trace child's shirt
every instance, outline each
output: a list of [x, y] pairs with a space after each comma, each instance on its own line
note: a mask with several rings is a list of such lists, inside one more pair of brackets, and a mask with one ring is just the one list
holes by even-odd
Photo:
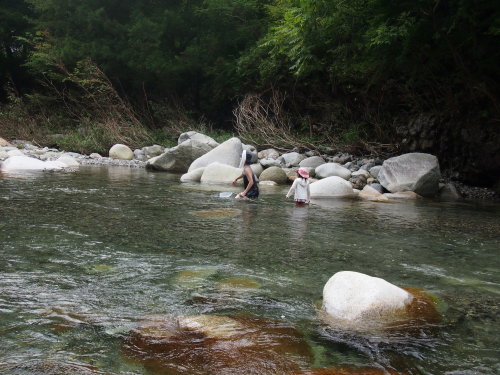
[[308, 201], [310, 200], [310, 196], [309, 179], [300, 178], [296, 178], [293, 183], [290, 189], [286, 195], [287, 199], [291, 194], [295, 192], [294, 199], [295, 200], [303, 200]]

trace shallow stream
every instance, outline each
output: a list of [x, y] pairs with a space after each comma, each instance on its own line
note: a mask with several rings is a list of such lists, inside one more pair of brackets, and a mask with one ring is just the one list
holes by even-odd
[[[65, 372], [76, 374], [153, 374], [140, 364], [125, 358], [122, 351], [123, 339], [142, 317], [157, 315], [171, 316], [209, 314], [236, 316], [246, 315], [285, 322], [303, 333], [314, 354], [314, 367], [377, 367], [409, 374], [500, 374], [500, 329], [498, 324], [500, 296], [500, 205], [486, 202], [445, 202], [425, 201], [390, 203], [376, 203], [347, 200], [323, 200], [306, 207], [298, 207], [284, 200], [285, 187], [262, 187], [258, 202], [243, 202], [219, 197], [221, 191], [239, 191], [231, 187], [179, 183], [179, 175], [118, 167], [81, 167], [79, 171], [0, 176], [0, 374], [57, 374]], [[351, 270], [382, 278], [399, 286], [421, 288], [436, 297], [443, 320], [436, 328], [411, 334], [401, 333], [357, 335], [327, 329], [317, 317], [324, 284], [335, 272]]]

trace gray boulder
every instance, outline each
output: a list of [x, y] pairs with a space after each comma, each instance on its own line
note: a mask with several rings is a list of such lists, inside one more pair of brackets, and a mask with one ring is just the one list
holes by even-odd
[[315, 168], [315, 173], [317, 178], [324, 178], [332, 176], [337, 176], [347, 180], [351, 177], [351, 172], [346, 168], [337, 163], [325, 163]]
[[301, 161], [307, 158], [305, 157], [307, 156], [297, 153], [299, 152], [289, 152], [291, 153], [286, 153], [280, 156], [283, 158], [285, 167], [289, 168], [291, 167], [298, 166]]
[[378, 179], [382, 186], [392, 193], [404, 191], [412, 191], [423, 196], [433, 196], [438, 192], [439, 180], [441, 176], [438, 159], [433, 155], [422, 153], [410, 153], [388, 159], [384, 162], [378, 175]]
[[194, 160], [189, 167], [188, 171], [190, 171], [201, 167], [205, 167], [212, 163], [217, 162], [235, 167], [238, 167], [240, 162], [242, 151], [243, 150], [241, 141], [237, 138], [233, 137], [201, 156]]
[[299, 164], [300, 167], [307, 167], [316, 168], [321, 165], [326, 163], [324, 159], [322, 157], [318, 156], [312, 156], [301, 161]]
[[381, 165], [377, 166], [373, 166], [373, 167], [369, 169], [369, 173], [376, 179], [378, 178], [378, 175], [382, 167]]
[[211, 149], [215, 148], [220, 144], [217, 142], [212, 138], [208, 136], [201, 133], [199, 133], [195, 131], [189, 131], [184, 133], [183, 133], [179, 136], [178, 140], [178, 144], [180, 144], [188, 140], [195, 140], [201, 143], [204, 143], [211, 147]]
[[210, 151], [212, 149], [210, 145], [204, 142], [200, 142], [194, 139], [190, 139], [174, 147], [169, 149], [164, 153], [148, 160], [146, 164], [146, 168], [150, 169], [182, 173], [186, 172], [193, 161]]
[[275, 167], [283, 167], [284, 165], [283, 159], [280, 157], [276, 159], [270, 158], [264, 158], [259, 160], [259, 162], [264, 168]]
[[288, 179], [286, 174], [284, 170], [278, 167], [271, 167], [266, 169], [261, 173], [261, 174], [259, 178], [260, 181], [273, 181], [277, 183], [278, 184], [286, 184]]
[[149, 159], [153, 157], [158, 156], [165, 152], [165, 148], [162, 146], [158, 145], [155, 145], [151, 146], [143, 147], [142, 150], [146, 158]]

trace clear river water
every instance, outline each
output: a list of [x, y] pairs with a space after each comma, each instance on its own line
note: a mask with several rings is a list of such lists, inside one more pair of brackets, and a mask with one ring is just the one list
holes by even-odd
[[[361, 368], [367, 366], [409, 374], [491, 375], [500, 373], [500, 330], [498, 321], [500, 296], [500, 204], [484, 202], [438, 202], [430, 200], [384, 203], [349, 200], [320, 200], [307, 207], [296, 207], [284, 198], [287, 187], [262, 187], [258, 202], [244, 202], [221, 197], [220, 191], [239, 191], [234, 187], [179, 183], [179, 175], [118, 167], [82, 167], [76, 172], [50, 172], [0, 176], [0, 374], [127, 374], [148, 375], [156, 373], [123, 355], [123, 339], [142, 317], [162, 315], [174, 316], [208, 314], [235, 316], [247, 315], [265, 319], [282, 321], [302, 332], [314, 355], [313, 367]], [[332, 275], [345, 269], [382, 278], [396, 285], [423, 289], [435, 297], [442, 320], [437, 326], [412, 333], [353, 334], [329, 329], [319, 318], [323, 286]]]

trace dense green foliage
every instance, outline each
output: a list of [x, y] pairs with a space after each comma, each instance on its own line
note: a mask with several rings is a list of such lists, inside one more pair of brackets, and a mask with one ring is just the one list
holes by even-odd
[[[287, 123], [296, 132], [325, 132], [347, 142], [355, 142], [364, 136], [381, 142], [391, 140], [391, 125], [415, 113], [438, 113], [453, 118], [462, 116], [480, 119], [490, 123], [499, 120], [500, 2], [492, 0], [153, 0], [13, 0], [0, 3], [0, 77], [3, 83], [0, 99], [5, 103], [10, 93], [29, 99], [39, 108], [49, 105], [62, 117], [71, 117], [71, 111], [63, 110], [68, 91], [75, 97], [83, 93], [70, 77], [82, 61], [88, 61], [100, 68], [119, 95], [134, 106], [136, 119], [152, 129], [162, 128], [179, 111], [195, 120], [203, 118], [226, 129], [231, 128], [233, 110], [247, 93], [258, 94], [270, 99], [276, 90], [284, 95], [283, 109], [287, 114]], [[77, 124], [90, 116], [87, 111], [73, 118]]]

